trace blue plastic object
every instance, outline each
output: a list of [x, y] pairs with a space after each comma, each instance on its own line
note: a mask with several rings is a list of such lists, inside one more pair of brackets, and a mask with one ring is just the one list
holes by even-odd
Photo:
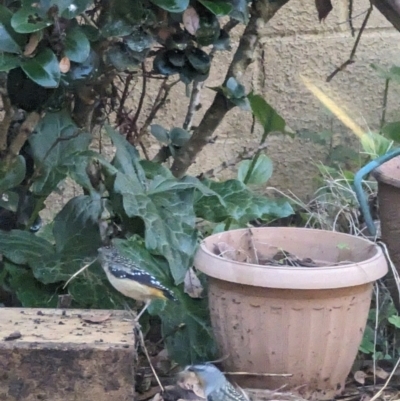
[[370, 212], [368, 202], [365, 196], [362, 186], [362, 181], [365, 176], [370, 173], [375, 169], [393, 158], [400, 155], [400, 148], [397, 148], [389, 152], [384, 155], [373, 160], [366, 165], [357, 172], [354, 178], [354, 187], [359, 204], [367, 226], [369, 232], [372, 236], [376, 236], [376, 228]]

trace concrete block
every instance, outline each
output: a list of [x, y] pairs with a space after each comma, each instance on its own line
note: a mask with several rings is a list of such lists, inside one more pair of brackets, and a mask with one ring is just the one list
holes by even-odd
[[[134, 392], [134, 371], [136, 356], [132, 322], [123, 318], [127, 315], [122, 311], [92, 311], [71, 309], [67, 310], [15, 308], [0, 308], [0, 401], [93, 401], [106, 401], [113, 400], [124, 401], [133, 400]], [[107, 314], [111, 316], [106, 320], [102, 321]], [[93, 322], [99, 320], [98, 324]]]

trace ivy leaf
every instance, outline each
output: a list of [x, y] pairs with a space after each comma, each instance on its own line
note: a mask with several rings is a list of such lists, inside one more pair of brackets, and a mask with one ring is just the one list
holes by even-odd
[[20, 66], [20, 60], [18, 56], [5, 53], [0, 53], [0, 72], [7, 72], [19, 66]]
[[223, 199], [224, 203], [219, 202], [214, 196], [205, 197], [199, 194], [195, 201], [195, 206], [196, 216], [212, 222], [222, 222], [231, 217], [240, 224], [245, 223], [258, 218], [261, 219], [281, 218], [289, 216], [293, 213], [293, 209], [287, 201], [281, 201], [272, 199], [252, 193], [243, 183], [237, 180], [228, 180], [224, 182], [216, 182], [209, 180], [205, 180], [202, 182]]
[[[193, 299], [183, 293], [181, 297], [177, 291], [179, 302], [167, 302], [166, 306], [161, 315], [162, 325], [162, 335], [165, 340], [169, 356], [175, 361], [182, 366], [195, 363], [199, 363], [208, 360], [215, 360], [217, 351], [209, 319], [207, 303], [207, 299]], [[183, 292], [182, 286], [180, 286], [180, 292]]]
[[202, 0], [198, 0], [201, 4], [214, 14], [219, 17], [225, 16], [230, 14], [229, 13], [234, 9], [230, 3], [223, 1], [216, 1]]
[[4, 268], [9, 275], [8, 284], [11, 290], [15, 292], [18, 299], [22, 304], [23, 307], [29, 307], [33, 308], [38, 307], [56, 308], [58, 299], [56, 292], [57, 288], [53, 286], [44, 285], [38, 281], [36, 279], [33, 275], [31, 270], [14, 264], [4, 260]]
[[247, 96], [249, 100], [252, 112], [255, 117], [259, 122], [262, 126], [264, 130], [264, 135], [267, 135], [271, 132], [275, 131], [279, 131], [283, 132], [285, 128], [285, 120], [264, 100], [261, 96], [251, 93]]
[[54, 88], [58, 86], [60, 79], [61, 75], [58, 61], [54, 53], [49, 49], [44, 49], [33, 58], [22, 62], [21, 67], [30, 79], [38, 84], [38, 85], [49, 88]]
[[56, 249], [59, 254], [69, 255], [73, 259], [80, 259], [97, 256], [97, 250], [101, 244], [101, 239], [99, 229], [99, 221], [102, 211], [102, 202], [99, 194], [95, 194], [92, 196], [82, 195], [72, 198], [57, 215], [54, 220], [53, 233], [56, 244]]
[[4, 161], [0, 161], [0, 194], [7, 190], [15, 187], [21, 183], [25, 177], [26, 167], [24, 156], [18, 155], [10, 165], [6, 165]]
[[189, 4], [189, 0], [151, 0], [152, 3], [163, 9], [172, 13], [180, 13], [184, 11], [185, 11]]
[[120, 171], [125, 173], [132, 185], [138, 190], [142, 190], [146, 188], [147, 184], [145, 174], [139, 162], [139, 153], [131, 144], [127, 142], [123, 136], [108, 126], [106, 126], [106, 131], [116, 148], [116, 153], [112, 164]]
[[37, 167], [37, 172], [38, 176], [33, 185], [32, 189], [34, 193], [44, 196], [48, 196], [56, 187], [60, 181], [67, 176], [70, 160], [76, 153], [88, 148], [91, 138], [89, 134], [80, 132], [75, 124], [70, 117], [67, 111], [61, 111], [54, 113], [48, 113], [40, 121], [36, 129], [36, 133], [29, 138], [29, 142], [31, 146], [34, 160]]
[[[258, 185], [265, 184], [269, 180], [272, 175], [273, 169], [273, 164], [271, 160], [267, 155], [261, 154], [257, 159], [256, 163], [246, 184], [254, 184]], [[252, 163], [252, 160], [244, 160], [240, 162], [238, 170], [238, 177], [239, 181], [243, 182], [247, 175], [250, 167]]]
[[88, 57], [90, 53], [90, 43], [87, 37], [79, 27], [75, 27], [67, 32], [64, 44], [65, 48], [64, 49], [65, 55], [72, 61], [77, 63], [81, 63], [85, 61]]
[[39, 261], [47, 255], [54, 254], [53, 246], [47, 241], [27, 231], [17, 230], [12, 230], [8, 232], [0, 231], [0, 253], [4, 255], [8, 259], [15, 264], [32, 266], [41, 262]]
[[154, 254], [163, 256], [168, 260], [172, 274], [176, 283], [183, 282], [186, 271], [191, 263], [197, 243], [197, 235], [195, 229], [195, 217], [192, 206], [193, 198], [193, 189], [165, 191], [148, 194], [137, 189], [127, 177], [121, 173], [117, 173], [114, 186], [115, 192], [121, 194], [123, 198], [123, 207], [128, 217], [140, 217], [145, 223], [145, 238], [146, 248]]
[[26, 40], [26, 36], [20, 34], [16, 32], [11, 25], [11, 19], [13, 15], [11, 11], [2, 5], [0, 5], [0, 52], [4, 52], [15, 53], [19, 54], [22, 53], [21, 47], [25, 44]]

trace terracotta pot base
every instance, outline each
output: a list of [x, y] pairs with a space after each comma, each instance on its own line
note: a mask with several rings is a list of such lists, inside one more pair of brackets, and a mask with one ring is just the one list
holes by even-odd
[[[235, 376], [231, 378], [244, 388], [277, 389], [286, 384], [285, 390], [298, 387], [299, 394], [308, 399], [331, 399], [344, 388], [343, 369], [349, 373], [364, 331], [365, 319], [370, 307], [372, 284], [332, 290], [288, 290], [253, 287], [249, 296], [246, 286], [209, 278], [209, 298], [212, 324], [221, 355], [231, 355], [223, 364], [226, 371], [262, 372], [267, 373], [291, 373], [293, 377], [271, 377]], [[348, 354], [350, 349], [352, 353], [351, 359]]]

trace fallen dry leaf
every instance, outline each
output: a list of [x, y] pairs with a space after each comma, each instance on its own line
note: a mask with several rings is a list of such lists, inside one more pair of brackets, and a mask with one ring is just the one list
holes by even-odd
[[59, 66], [61, 73], [67, 73], [70, 69], [71, 66], [70, 61], [68, 57], [64, 57], [60, 60], [59, 65]]
[[194, 271], [191, 267], [187, 272], [184, 281], [184, 292], [190, 296], [192, 298], [201, 298], [204, 289], [198, 277]]
[[189, 7], [184, 11], [182, 19], [185, 28], [191, 35], [195, 35], [200, 26], [200, 23], [199, 16], [196, 10], [192, 7]]
[[379, 367], [376, 367], [375, 372], [372, 367], [368, 369], [368, 373], [373, 374], [371, 375], [375, 374], [375, 376], [383, 380], [385, 380], [389, 377], [389, 373], [387, 372], [383, 369]]
[[18, 331], [16, 331], [12, 333], [5, 337], [4, 336], [4, 341], [10, 341], [18, 339], [22, 337], [21, 333]]
[[181, 379], [178, 381], [178, 385], [182, 388], [187, 390], [191, 390], [196, 396], [202, 398], [200, 399], [205, 399], [205, 395], [203, 390], [195, 373], [193, 372], [185, 371], [181, 373]]
[[82, 320], [83, 320], [88, 323], [98, 324], [106, 321], [111, 317], [111, 313], [107, 313], [109, 314], [100, 315], [94, 314], [96, 315], [81, 315]]
[[365, 372], [361, 371], [356, 371], [354, 374], [354, 380], [360, 384], [364, 385], [365, 384], [365, 380], [367, 376], [367, 374]]
[[33, 53], [36, 49], [42, 37], [42, 36], [41, 32], [35, 32], [30, 35], [28, 42], [25, 46], [23, 54], [25, 56], [29, 56], [33, 54]]
[[320, 22], [325, 19], [332, 10], [333, 8], [331, 1], [332, 0], [315, 0], [315, 3], [318, 13], [319, 20]]

